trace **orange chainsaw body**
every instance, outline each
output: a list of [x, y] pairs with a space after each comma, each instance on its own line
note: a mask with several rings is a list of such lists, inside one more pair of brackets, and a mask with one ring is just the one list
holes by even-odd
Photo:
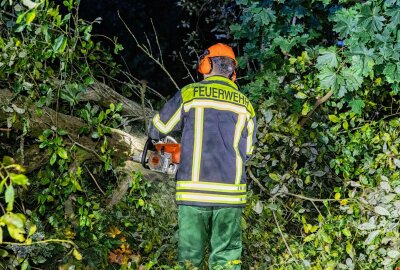
[[159, 153], [166, 152], [166, 153], [170, 153], [172, 156], [172, 162], [176, 164], [179, 164], [180, 162], [180, 144], [178, 143], [161, 143], [163, 142], [155, 144], [156, 151]]

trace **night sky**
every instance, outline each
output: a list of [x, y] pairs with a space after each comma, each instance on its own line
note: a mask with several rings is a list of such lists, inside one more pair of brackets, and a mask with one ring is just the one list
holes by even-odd
[[[151, 43], [154, 52], [158, 51], [150, 19], [152, 18], [163, 54], [164, 63], [181, 88], [192, 81], [187, 76], [187, 72], [179, 59], [174, 59], [173, 55], [173, 51], [181, 52], [184, 56], [186, 62], [191, 63], [197, 60], [195, 56], [186, 55], [183, 40], [188, 30], [187, 29], [177, 28], [180, 22], [186, 15], [176, 3], [176, 0], [139, 0], [135, 1], [129, 0], [82, 0], [80, 7], [80, 17], [86, 20], [92, 21], [98, 17], [102, 17], [102, 24], [94, 24], [94, 33], [104, 35], [111, 37], [116, 36], [119, 42], [123, 45], [124, 49], [120, 54], [128, 64], [132, 74], [139, 79], [147, 80], [151, 86], [166, 96], [176, 93], [176, 89], [161, 69], [138, 49], [132, 37], [126, 29], [121, 21], [118, 17], [117, 10], [133, 32], [141, 42], [147, 43], [145, 37], [144, 33], [146, 33]], [[103, 38], [97, 38], [102, 41], [109, 47], [112, 43]], [[190, 66], [192, 75], [196, 78], [196, 71]], [[122, 64], [123, 62], [120, 56], [116, 56], [117, 61]], [[208, 39], [205, 44], [211, 43]]]

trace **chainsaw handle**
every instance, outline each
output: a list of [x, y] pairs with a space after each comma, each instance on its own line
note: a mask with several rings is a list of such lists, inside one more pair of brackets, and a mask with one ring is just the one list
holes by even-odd
[[149, 136], [144, 146], [143, 152], [141, 158], [141, 163], [144, 168], [149, 169], [149, 168], [146, 164], [146, 158], [148, 149], [150, 144], [152, 145], [152, 140]]
[[164, 139], [164, 140], [167, 144], [168, 142], [177, 143], [177, 140], [171, 136], [166, 136]]

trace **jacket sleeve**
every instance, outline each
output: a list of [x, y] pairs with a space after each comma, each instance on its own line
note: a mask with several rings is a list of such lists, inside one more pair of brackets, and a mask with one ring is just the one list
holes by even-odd
[[170, 133], [170, 132], [180, 130], [182, 121], [181, 122], [182, 114], [182, 96], [179, 90], [162, 108], [152, 119], [149, 124], [149, 128], [148, 133], [150, 138], [157, 140], [164, 137]]
[[251, 156], [252, 154], [254, 149], [254, 145], [256, 142], [257, 141], [256, 134], [257, 127], [256, 126], [256, 116], [254, 116], [254, 117], [250, 119], [247, 125], [247, 131], [248, 135], [247, 138], [246, 155], [247, 161]]

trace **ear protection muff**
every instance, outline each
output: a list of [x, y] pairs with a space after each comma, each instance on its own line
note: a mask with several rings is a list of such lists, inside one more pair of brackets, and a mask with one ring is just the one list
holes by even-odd
[[211, 73], [212, 69], [212, 62], [209, 56], [210, 55], [210, 51], [209, 50], [205, 50], [203, 54], [199, 57], [198, 68], [197, 66], [197, 71], [202, 74], [207, 74]]
[[[231, 59], [235, 61], [235, 66], [237, 66], [237, 61], [234, 53], [231, 47], [222, 43], [218, 43], [213, 45], [206, 50], [204, 52], [199, 58], [197, 69], [198, 72], [202, 74], [208, 74], [212, 72], [213, 67], [211, 58], [214, 57], [226, 57]], [[233, 81], [235, 81], [236, 77], [236, 73], [234, 69], [229, 78]]]

